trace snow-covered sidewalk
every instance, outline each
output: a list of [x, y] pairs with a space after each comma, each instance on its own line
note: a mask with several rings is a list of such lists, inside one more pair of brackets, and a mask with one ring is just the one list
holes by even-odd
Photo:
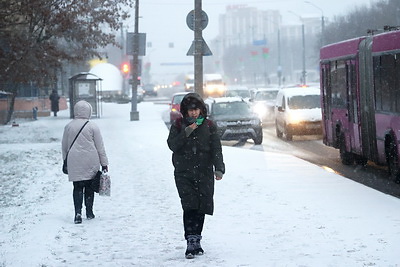
[[69, 111], [61, 111], [58, 117], [41, 118], [37, 121], [22, 122], [19, 127], [0, 126], [0, 263], [1, 267], [18, 266], [83, 266], [280, 266], [400, 266], [398, 254], [400, 247], [400, 200], [376, 191], [289, 155], [228, 147], [223, 147], [227, 172], [222, 181], [216, 182], [215, 203], [215, 215], [206, 217], [202, 244], [206, 254], [189, 261], [183, 257], [186, 245], [183, 237], [182, 214], [179, 198], [174, 184], [171, 154], [166, 143], [168, 130], [161, 118], [168, 106], [144, 102], [138, 105], [140, 121], [129, 121], [130, 104], [103, 104], [103, 116], [99, 119], [94, 119], [101, 129], [110, 163], [110, 173], [112, 180], [112, 197], [95, 197], [94, 211], [97, 218], [88, 222], [85, 218], [81, 225], [73, 225], [72, 185], [61, 171], [61, 140], [63, 128], [69, 120]]

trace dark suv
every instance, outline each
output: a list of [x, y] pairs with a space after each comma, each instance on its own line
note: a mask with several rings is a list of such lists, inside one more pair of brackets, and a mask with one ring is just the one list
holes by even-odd
[[221, 140], [242, 140], [253, 139], [255, 144], [261, 144], [263, 140], [262, 124], [258, 116], [254, 113], [252, 111], [248, 103], [239, 97], [223, 97], [219, 98], [209, 98], [205, 100], [208, 113], [208, 117], [216, 123]]
[[157, 96], [157, 86], [156, 86], [153, 84], [146, 84], [142, 86], [144, 93], [144, 95], [148, 95]]

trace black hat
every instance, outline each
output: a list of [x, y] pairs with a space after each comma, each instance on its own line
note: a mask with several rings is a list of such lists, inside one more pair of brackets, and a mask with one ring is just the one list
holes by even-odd
[[187, 106], [188, 111], [190, 109], [201, 109], [202, 106], [200, 102], [196, 99], [192, 98]]

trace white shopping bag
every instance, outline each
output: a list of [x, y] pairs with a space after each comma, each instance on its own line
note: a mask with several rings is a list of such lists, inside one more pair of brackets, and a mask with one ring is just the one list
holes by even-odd
[[111, 180], [109, 174], [106, 172], [102, 172], [102, 173], [100, 177], [100, 182], [99, 195], [102, 196], [110, 196], [111, 194]]

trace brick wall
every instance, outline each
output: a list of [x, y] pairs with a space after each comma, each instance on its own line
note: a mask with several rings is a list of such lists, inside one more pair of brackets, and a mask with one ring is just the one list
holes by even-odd
[[[48, 97], [44, 98], [32, 97], [25, 97], [21, 98], [17, 97], [15, 100], [13, 118], [33, 118], [33, 108], [36, 107], [38, 108], [37, 115], [38, 117], [49, 116], [51, 111], [51, 105], [50, 101]], [[6, 118], [10, 103], [10, 99], [4, 98], [0, 98], [0, 123], [4, 124]], [[67, 101], [65, 97], [61, 96], [59, 103], [59, 109], [62, 110], [68, 109]]]

